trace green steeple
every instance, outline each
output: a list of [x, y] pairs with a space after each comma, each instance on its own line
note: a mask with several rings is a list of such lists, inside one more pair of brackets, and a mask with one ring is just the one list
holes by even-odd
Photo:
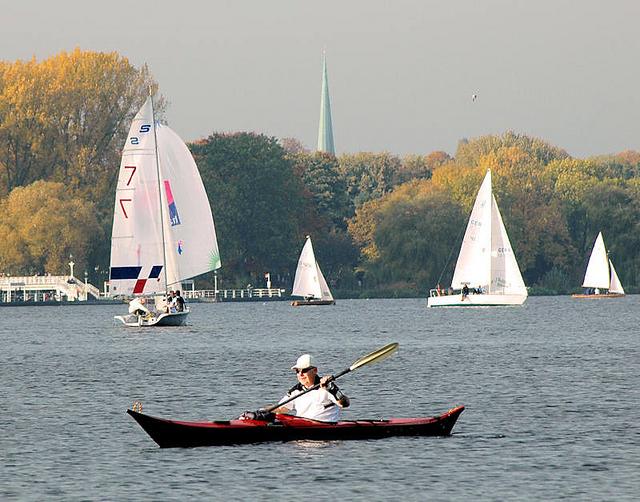
[[335, 155], [335, 150], [333, 137], [331, 113], [326, 60], [326, 57], [323, 52], [323, 73], [321, 99], [320, 115], [317, 150], [322, 152], [326, 152]]

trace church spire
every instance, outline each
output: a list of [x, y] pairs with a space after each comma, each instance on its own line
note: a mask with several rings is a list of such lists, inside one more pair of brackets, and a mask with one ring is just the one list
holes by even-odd
[[335, 155], [335, 150], [333, 137], [331, 113], [326, 60], [326, 56], [323, 51], [323, 73], [321, 99], [320, 115], [317, 150]]

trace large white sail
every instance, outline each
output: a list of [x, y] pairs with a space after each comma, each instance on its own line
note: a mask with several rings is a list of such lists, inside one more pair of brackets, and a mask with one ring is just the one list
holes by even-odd
[[169, 286], [189, 278], [217, 269], [221, 266], [213, 218], [208, 198], [196, 164], [188, 148], [178, 135], [167, 126], [157, 125], [158, 152], [161, 180], [161, 190], [164, 218], [167, 267], [167, 282]]
[[491, 173], [488, 171], [480, 188], [475, 201], [467, 226], [458, 258], [452, 281], [452, 289], [460, 289], [466, 284], [470, 287], [487, 287], [491, 281], [491, 247], [492, 243], [491, 232], [491, 208], [492, 204]]
[[112, 295], [130, 295], [134, 293], [153, 293], [166, 290], [162, 275], [164, 262], [160, 213], [161, 207], [158, 195], [158, 183], [156, 163], [154, 121], [151, 99], [148, 98], [132, 122], [122, 156], [116, 191], [111, 246], [111, 260], [110, 291]]
[[605, 289], [609, 288], [610, 279], [609, 266], [605, 245], [603, 239], [602, 233], [600, 232], [597, 237], [592, 250], [583, 282], [582, 287], [593, 288], [600, 288]]
[[110, 289], [112, 295], [152, 294], [166, 291], [167, 286], [219, 267], [220, 262], [212, 215], [206, 194], [195, 163], [184, 142], [168, 127], [155, 124], [150, 96], [133, 120], [123, 152], [117, 183], [112, 231]]
[[625, 294], [623, 287], [618, 277], [612, 262], [609, 259], [610, 270], [611, 274], [610, 277], [610, 281], [609, 292], [614, 293]]
[[309, 298], [321, 299], [323, 297], [321, 279], [324, 283], [324, 287], [328, 290], [328, 288], [321, 273], [316, 261], [310, 237], [308, 235], [305, 244], [300, 255], [296, 271], [292, 293], [293, 296], [299, 296]]
[[527, 296], [528, 294], [514, 254], [496, 202], [492, 195], [492, 237], [491, 260], [491, 283], [487, 292], [495, 294], [514, 294]]

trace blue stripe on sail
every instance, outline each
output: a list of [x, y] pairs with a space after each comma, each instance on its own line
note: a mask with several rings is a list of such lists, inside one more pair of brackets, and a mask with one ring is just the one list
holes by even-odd
[[115, 280], [138, 279], [140, 273], [143, 267], [112, 267], [110, 271], [110, 279]]
[[153, 266], [151, 270], [151, 272], [149, 276], [150, 279], [154, 279], [159, 277], [162, 269], [162, 266]]

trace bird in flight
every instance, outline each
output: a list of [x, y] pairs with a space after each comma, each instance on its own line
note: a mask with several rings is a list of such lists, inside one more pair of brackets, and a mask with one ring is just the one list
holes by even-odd
[[478, 97], [478, 93], [477, 92], [473, 94], [472, 95], [472, 101], [476, 101]]

